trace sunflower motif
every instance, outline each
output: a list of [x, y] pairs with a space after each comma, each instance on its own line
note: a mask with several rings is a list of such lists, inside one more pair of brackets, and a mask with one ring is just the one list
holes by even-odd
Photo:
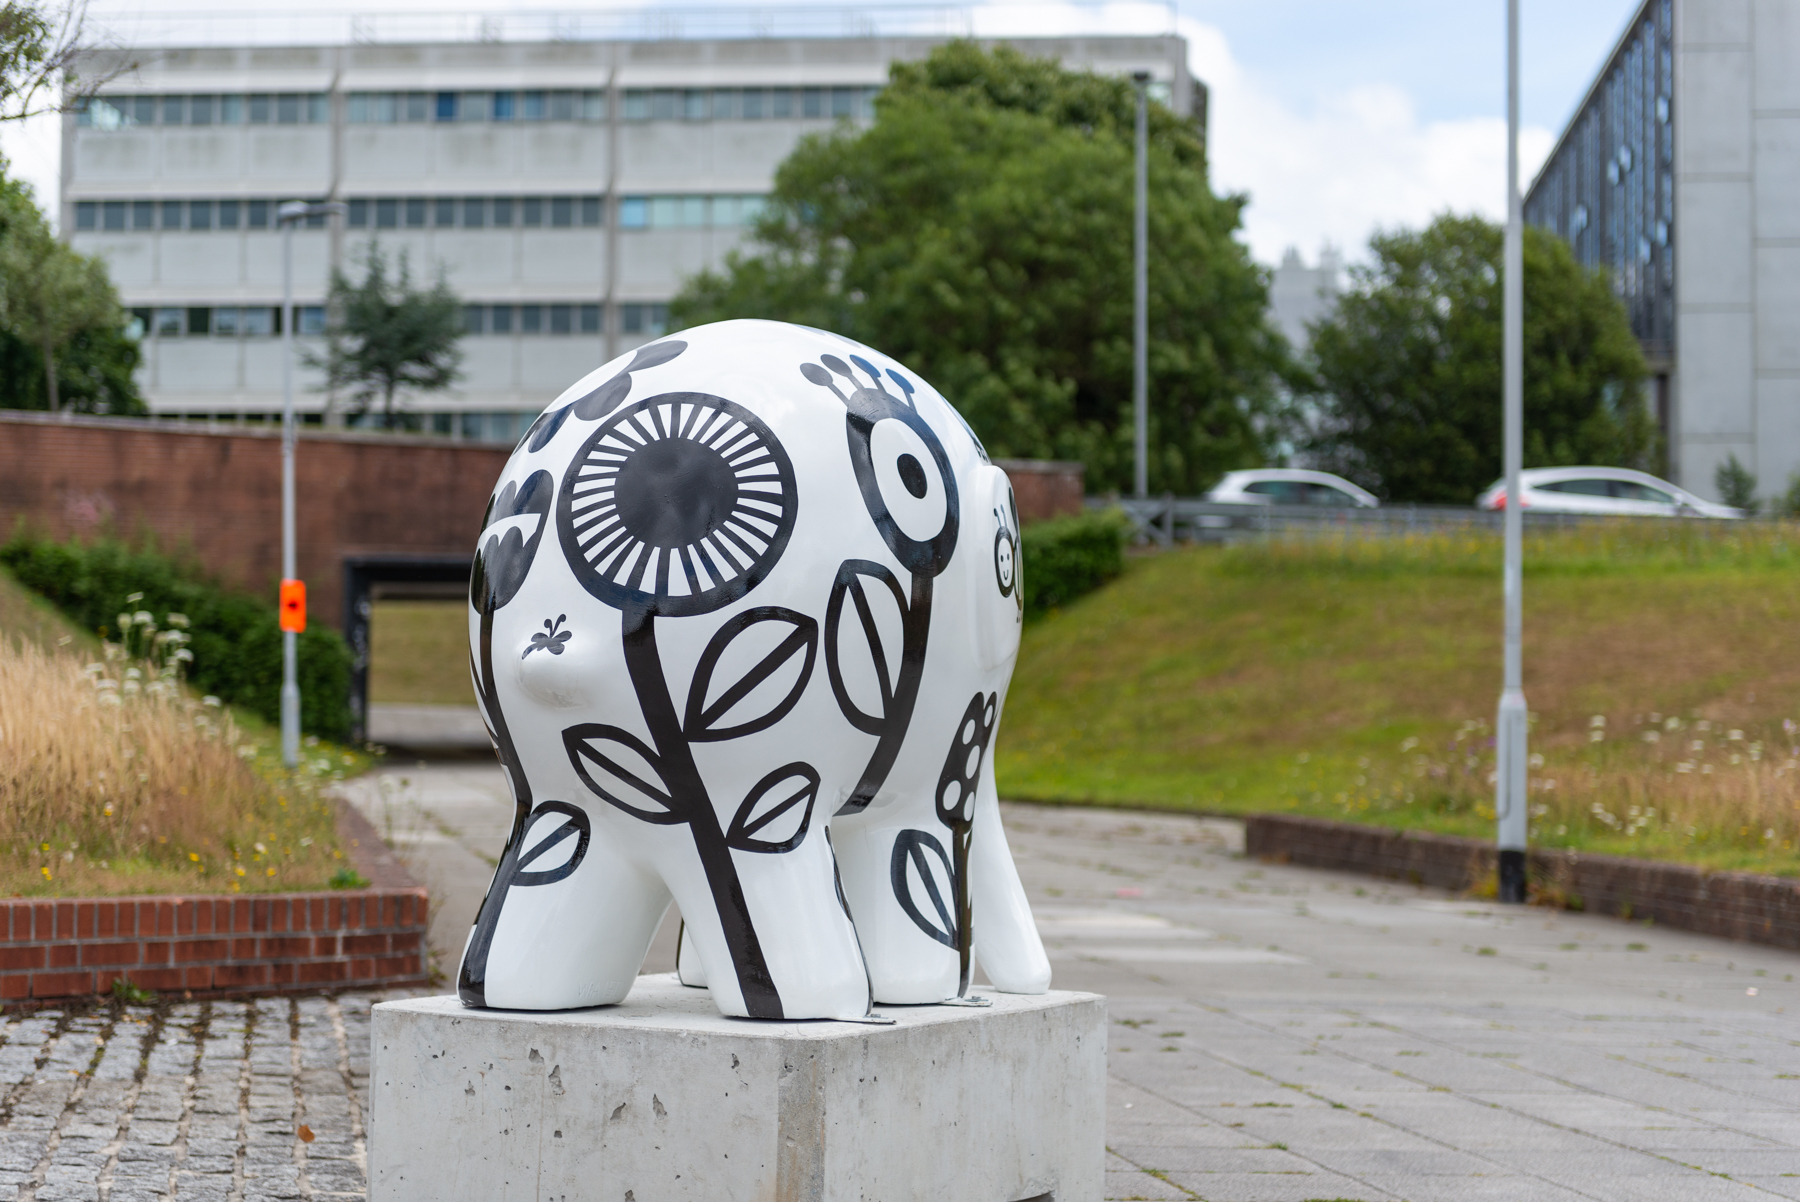
[[569, 466], [558, 494], [558, 527], [568, 562], [583, 586], [596, 598], [617, 608], [673, 617], [708, 613], [741, 598], [765, 578], [777, 563], [790, 537], [797, 509], [795, 475], [788, 455], [767, 425], [741, 405], [706, 393], [680, 392], [652, 397], [619, 410], [593, 432]]

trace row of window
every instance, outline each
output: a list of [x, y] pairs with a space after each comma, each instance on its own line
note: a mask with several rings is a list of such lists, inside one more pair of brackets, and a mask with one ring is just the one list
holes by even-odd
[[[471, 412], [400, 413], [397, 433], [427, 433], [473, 441], [516, 443], [538, 415], [537, 411], [475, 411]], [[281, 423], [280, 412], [234, 412], [169, 413], [158, 415], [167, 421], [203, 424], [212, 427], [224, 424], [264, 426]], [[381, 413], [342, 414], [343, 426], [352, 429], [383, 431], [388, 429]], [[319, 428], [324, 424], [321, 412], [296, 413], [298, 424]]]
[[328, 96], [324, 93], [280, 93], [276, 94], [220, 95], [111, 96], [88, 98], [76, 103], [77, 126], [105, 130], [154, 125], [168, 125], [311, 124], [329, 122]]
[[[160, 338], [199, 337], [227, 338], [280, 336], [283, 327], [279, 305], [131, 308], [128, 335], [137, 339], [153, 334]], [[596, 335], [603, 332], [602, 304], [476, 304], [464, 306], [465, 333], [476, 335]], [[668, 317], [666, 304], [629, 303], [618, 306], [622, 333], [659, 336], [666, 330]], [[325, 309], [321, 306], [296, 307], [296, 334], [319, 335], [325, 331]]]
[[[348, 201], [346, 219], [349, 228], [558, 228], [597, 227], [604, 224], [604, 197], [592, 196], [354, 198]], [[201, 231], [275, 228], [279, 200], [202, 199], [192, 200], [83, 201], [75, 204], [75, 228], [80, 231], [169, 230]], [[757, 195], [678, 195], [674, 196], [625, 196], [619, 202], [619, 228], [629, 230], [747, 226], [760, 212], [765, 198]], [[307, 228], [321, 228], [328, 222], [324, 214], [305, 218]]]
[[[345, 116], [353, 124], [476, 122], [606, 121], [608, 117], [608, 93], [591, 90], [355, 92], [347, 94]], [[628, 89], [623, 92], [620, 116], [625, 121], [676, 120], [726, 120], [870, 118], [877, 87], [809, 87], [795, 88]], [[106, 130], [136, 127], [327, 123], [331, 118], [327, 93], [278, 93], [274, 94], [215, 94], [94, 97], [77, 104], [78, 126]]]

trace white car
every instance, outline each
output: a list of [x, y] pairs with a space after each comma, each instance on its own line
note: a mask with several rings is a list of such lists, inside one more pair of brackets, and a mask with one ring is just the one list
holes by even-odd
[[1207, 502], [1221, 503], [1333, 507], [1342, 508], [1377, 508], [1381, 504], [1376, 497], [1349, 481], [1330, 473], [1305, 469], [1258, 469], [1228, 472], [1204, 497]]
[[[1666, 481], [1643, 472], [1612, 467], [1561, 467], [1532, 469], [1521, 471], [1522, 506], [1527, 512], [1739, 519], [1746, 516], [1743, 510], [1699, 498]], [[1502, 510], [1506, 505], [1504, 478], [1477, 497], [1476, 507], [1486, 510]]]

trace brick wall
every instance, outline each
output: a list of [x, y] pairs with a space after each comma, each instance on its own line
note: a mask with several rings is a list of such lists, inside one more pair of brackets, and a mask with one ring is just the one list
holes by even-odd
[[[0, 412], [0, 539], [23, 517], [57, 539], [111, 530], [123, 535], [151, 532], [165, 548], [190, 549], [211, 572], [243, 589], [266, 592], [272, 605], [280, 572], [280, 440], [277, 428], [216, 431], [164, 422]], [[345, 556], [388, 553], [471, 554], [488, 497], [511, 449], [420, 437], [303, 432], [296, 453], [297, 567], [307, 583], [311, 616], [341, 629], [341, 565]]]
[[153, 991], [188, 991], [197, 996], [422, 985], [428, 983], [427, 932], [429, 908], [426, 890], [412, 881], [365, 818], [348, 806], [340, 807], [339, 828], [356, 869], [372, 882], [368, 889], [290, 894], [0, 900], [0, 1004], [105, 993], [119, 978]]
[[[1789, 949], [1800, 949], [1800, 881], [1749, 873], [1713, 872], [1689, 865], [1559, 850], [1531, 849], [1527, 858], [1528, 879], [1543, 897], [1562, 899], [1572, 908]], [[1464, 889], [1495, 869], [1495, 849], [1490, 841], [1411, 831], [1399, 831], [1306, 817], [1260, 814], [1246, 819], [1246, 854], [1260, 859], [1362, 873], [1454, 890]]]
[[1084, 499], [1084, 466], [1081, 462], [1067, 461], [999, 459], [993, 462], [1007, 472], [1012, 485], [1021, 523], [1028, 523], [1082, 512]]

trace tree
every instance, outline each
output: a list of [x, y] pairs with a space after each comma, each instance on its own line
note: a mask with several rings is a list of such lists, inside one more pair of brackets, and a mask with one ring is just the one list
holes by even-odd
[[331, 276], [328, 305], [327, 349], [324, 357], [308, 355], [308, 362], [326, 370], [326, 389], [349, 391], [354, 413], [366, 413], [379, 400], [384, 428], [396, 426], [396, 397], [402, 390], [426, 392], [444, 389], [460, 378], [461, 351], [457, 343], [465, 332], [461, 304], [441, 274], [433, 287], [424, 291], [413, 288], [406, 252], [400, 254], [396, 275], [390, 278], [388, 261], [373, 241], [366, 250], [366, 272], [361, 283], [354, 283], [335, 268]]
[[1733, 453], [1715, 470], [1715, 486], [1725, 504], [1741, 509], [1750, 514], [1758, 512], [1760, 505], [1757, 495], [1758, 479]]
[[[1320, 417], [1308, 445], [1315, 461], [1390, 499], [1464, 504], [1501, 474], [1502, 227], [1479, 217], [1443, 215], [1423, 230], [1380, 234], [1370, 240], [1373, 263], [1352, 269], [1352, 284], [1333, 314], [1312, 330]], [[1526, 229], [1524, 245], [1524, 463], [1526, 467], [1585, 464], [1658, 468], [1661, 442], [1640, 391], [1648, 369], [1625, 312], [1601, 272], [1581, 267], [1566, 242], [1542, 230]]]
[[[86, 54], [86, 0], [71, 0], [56, 10], [31, 0], [0, 0], [0, 122], [19, 120], [84, 101], [113, 78], [135, 68], [136, 63], [117, 53], [102, 59]], [[76, 65], [85, 57], [86, 75], [78, 75]]]
[[68, 408], [78, 411], [120, 414], [146, 411], [131, 376], [139, 361], [138, 347], [123, 333], [125, 317], [102, 259], [77, 253], [55, 237], [24, 184], [0, 176], [0, 366], [0, 401], [15, 407], [63, 409], [66, 381]]
[[[782, 165], [747, 252], [729, 255], [724, 271], [693, 277], [670, 307], [676, 327], [735, 317], [770, 317], [830, 329], [878, 347], [910, 364], [949, 397], [994, 454], [1082, 459], [1094, 486], [1129, 488], [1132, 474], [1132, 254], [1134, 90], [1128, 81], [1075, 71], [1005, 49], [952, 41], [921, 62], [895, 64], [871, 125], [807, 138]], [[1150, 105], [1150, 486], [1194, 492], [1226, 469], [1263, 463], [1281, 377], [1290, 365], [1283, 342], [1266, 321], [1267, 279], [1234, 236], [1245, 200], [1211, 192], [1201, 130], [1159, 103]]]

